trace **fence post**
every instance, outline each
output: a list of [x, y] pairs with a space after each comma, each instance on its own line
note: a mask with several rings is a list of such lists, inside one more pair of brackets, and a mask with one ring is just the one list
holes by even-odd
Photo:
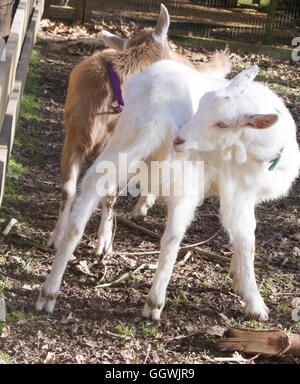
[[91, 0], [76, 0], [74, 8], [73, 19], [73, 23], [81, 23], [90, 22], [91, 18]]
[[276, 12], [278, 4], [278, 0], [270, 0], [270, 2], [268, 12], [268, 17], [266, 23], [266, 29], [264, 39], [264, 44], [269, 45], [271, 45], [273, 42], [273, 35], [276, 18]]
[[82, 23], [83, 18], [83, 14], [85, 2], [85, 0], [76, 0], [75, 2], [73, 16], [73, 23]]
[[44, 18], [48, 19], [49, 17], [50, 19], [50, 0], [45, 0], [44, 8], [43, 17]]
[[84, 23], [87, 23], [91, 21], [92, 12], [91, 11], [91, 0], [85, 0], [84, 19], [83, 18]]

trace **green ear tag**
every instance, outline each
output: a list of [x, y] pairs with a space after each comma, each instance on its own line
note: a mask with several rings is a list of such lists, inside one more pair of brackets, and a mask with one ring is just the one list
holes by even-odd
[[274, 170], [281, 158], [281, 155], [284, 149], [284, 148], [283, 146], [280, 150], [280, 153], [278, 157], [273, 160], [275, 161], [272, 161], [272, 163], [268, 169], [270, 171]]

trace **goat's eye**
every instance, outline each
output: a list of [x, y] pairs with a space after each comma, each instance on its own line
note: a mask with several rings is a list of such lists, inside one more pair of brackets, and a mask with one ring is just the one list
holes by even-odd
[[217, 122], [217, 126], [221, 128], [226, 128], [229, 126], [223, 122], [219, 122], [218, 124]]

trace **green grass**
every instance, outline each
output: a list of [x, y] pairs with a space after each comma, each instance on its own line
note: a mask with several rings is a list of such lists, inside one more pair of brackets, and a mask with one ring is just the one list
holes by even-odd
[[115, 326], [119, 333], [120, 334], [126, 336], [133, 336], [135, 334], [136, 330], [135, 326], [131, 324], [129, 324], [119, 323]]
[[8, 324], [11, 328], [11, 332], [18, 333], [22, 332], [22, 330], [21, 323], [18, 323], [21, 319], [23, 323], [24, 323], [31, 319], [33, 315], [33, 313], [29, 311], [30, 312], [24, 312], [24, 309], [20, 309], [22, 310], [18, 310], [11, 312], [7, 312], [6, 315], [6, 322], [0, 322], [0, 335], [1, 335], [3, 328]]
[[264, 327], [264, 323], [261, 322], [254, 319], [250, 319], [252, 320], [249, 320], [250, 325], [256, 328], [262, 328]]
[[203, 336], [205, 339], [209, 340], [214, 338], [214, 336], [208, 333], [204, 333]]
[[269, 289], [266, 287], [264, 288], [260, 291], [261, 296], [264, 297], [268, 297], [270, 293]]
[[144, 322], [140, 324], [140, 329], [146, 336], [150, 336], [152, 337], [157, 335], [158, 330], [158, 326], [156, 325], [151, 325], [153, 324], [148, 325]]
[[167, 346], [167, 342], [163, 342], [165, 343], [157, 343], [155, 346], [156, 349], [158, 350], [162, 350]]
[[[39, 138], [39, 135], [32, 132], [38, 127], [40, 120], [40, 107], [38, 99], [41, 93], [38, 83], [38, 79], [36, 75], [36, 71], [40, 62], [40, 55], [37, 50], [33, 50], [26, 80], [23, 97], [22, 97], [14, 141], [13, 152], [9, 159], [4, 191], [3, 201], [0, 210], [0, 226], [4, 225], [7, 221], [13, 217], [17, 219], [19, 223], [26, 222], [26, 218], [17, 210], [18, 202], [24, 199], [22, 191], [22, 180], [24, 176], [30, 174], [29, 160], [37, 158], [44, 147]], [[22, 311], [7, 314], [7, 322], [16, 322], [24, 316]], [[7, 280], [0, 280], [0, 296], [5, 288], [9, 287], [11, 281]], [[8, 262], [5, 256], [0, 257], [0, 266], [6, 265]], [[0, 252], [2, 256], [7, 249], [7, 246], [0, 246]], [[12, 246], [11, 253], [16, 255], [19, 252]], [[1, 235], [0, 237], [0, 243], [2, 242]]]
[[209, 281], [202, 280], [204, 281], [202, 281], [197, 279], [195, 282], [196, 282], [196, 284], [204, 288], [212, 286], [212, 283]]
[[7, 313], [6, 318], [7, 323], [15, 323], [22, 319], [24, 316], [24, 310], [20, 310], [22, 311], [16, 311], [9, 313]]
[[253, 5], [252, 0], [239, 0], [238, 3], [238, 5], [245, 6], [249, 6], [250, 8], [254, 8], [259, 10], [260, 11], [266, 12], [268, 9], [270, 2], [270, 0], [262, 0], [260, 1], [260, 5], [257, 7]]
[[231, 284], [232, 283], [232, 279], [228, 274], [225, 278], [225, 281]]
[[14, 311], [6, 314], [6, 322], [12, 324], [14, 324], [21, 320], [23, 320], [29, 316], [31, 314], [29, 313], [24, 313], [24, 310], [22, 309], [18, 311]]
[[1, 296], [5, 288], [8, 288], [10, 286], [11, 282], [11, 281], [7, 279], [5, 280], [0, 280], [0, 296]]
[[3, 266], [8, 265], [10, 264], [6, 257], [4, 256], [0, 256], [0, 267]]
[[22, 199], [22, 195], [20, 194], [21, 190], [21, 188], [20, 181], [24, 173], [29, 173], [29, 168], [22, 164], [24, 163], [22, 158], [18, 155], [14, 157], [12, 155], [11, 157], [8, 164], [8, 169], [6, 177], [5, 190], [5, 194], [10, 196], [10, 198], [18, 199]]
[[[14, 216], [20, 223], [27, 220], [20, 213], [13, 208], [17, 202], [23, 200], [22, 189], [22, 179], [26, 174], [30, 174], [29, 159], [37, 159], [44, 146], [37, 135], [32, 134], [32, 130], [37, 127], [40, 121], [40, 106], [38, 100], [41, 93], [38, 83], [38, 79], [36, 75], [36, 71], [40, 62], [40, 55], [38, 50], [33, 50], [26, 80], [23, 97], [22, 97], [14, 141], [13, 151], [9, 161], [5, 184], [3, 201], [1, 211], [0, 225]], [[25, 148], [26, 156], [23, 154]], [[19, 153], [22, 148], [22, 155]]]
[[281, 304], [279, 305], [278, 306], [278, 310], [281, 314], [282, 313], [287, 316], [291, 316], [292, 311], [293, 309], [287, 305], [285, 304]]
[[9, 362], [10, 364], [10, 355], [8, 354], [4, 351], [0, 350], [0, 363], [1, 361], [1, 360], [8, 364]]

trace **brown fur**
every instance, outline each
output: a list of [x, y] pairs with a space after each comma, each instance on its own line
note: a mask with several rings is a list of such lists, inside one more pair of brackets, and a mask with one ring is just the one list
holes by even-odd
[[108, 64], [113, 64], [113, 67], [119, 78], [122, 89], [124, 83], [132, 74], [140, 72], [153, 63], [163, 58], [168, 58], [168, 51], [162, 52], [157, 42], [152, 38], [151, 31], [144, 31], [132, 39], [138, 45], [134, 46], [131, 40], [128, 45], [132, 47], [122, 51], [115, 51], [109, 50], [97, 53], [79, 63], [73, 70], [70, 76], [69, 86], [66, 101], [64, 113], [64, 119], [66, 130], [66, 136], [62, 159], [62, 163], [64, 162], [75, 153], [78, 153], [84, 157], [91, 155], [96, 156], [100, 153], [113, 132], [119, 114], [115, 114], [112, 105], [114, 101], [114, 96], [109, 79], [108, 68]]

